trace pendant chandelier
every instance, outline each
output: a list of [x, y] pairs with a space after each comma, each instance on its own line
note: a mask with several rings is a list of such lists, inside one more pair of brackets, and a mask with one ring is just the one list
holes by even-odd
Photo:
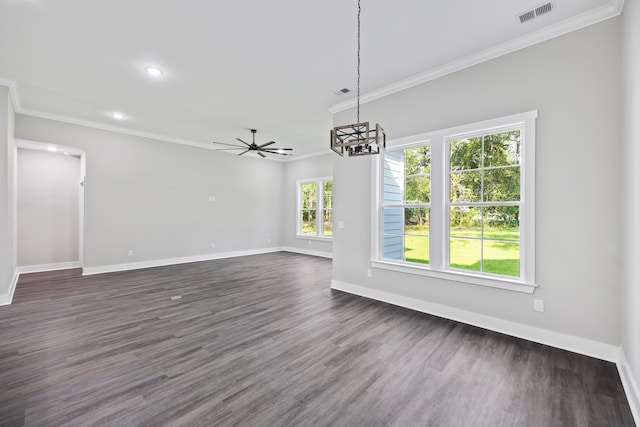
[[350, 156], [357, 156], [378, 154], [386, 147], [386, 136], [382, 127], [378, 123], [374, 127], [370, 127], [369, 122], [360, 122], [360, 21], [361, 9], [360, 4], [360, 0], [358, 0], [357, 33], [357, 123], [353, 124], [334, 127], [330, 132], [330, 137], [331, 149], [342, 157], [345, 152]]

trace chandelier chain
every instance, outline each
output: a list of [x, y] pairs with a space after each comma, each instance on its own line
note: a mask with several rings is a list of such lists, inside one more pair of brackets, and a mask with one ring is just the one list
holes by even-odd
[[360, 0], [358, 0], [358, 4], [357, 27], [357, 119], [356, 123], [360, 123], [360, 32], [361, 34], [360, 24], [361, 18], [360, 20], [361, 11]]

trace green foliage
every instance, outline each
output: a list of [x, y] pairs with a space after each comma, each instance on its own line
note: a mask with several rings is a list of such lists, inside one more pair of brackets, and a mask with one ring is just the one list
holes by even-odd
[[302, 208], [310, 208], [315, 209], [316, 207], [317, 194], [316, 185], [313, 181], [309, 183], [304, 183], [301, 185], [302, 197]]
[[[458, 238], [462, 237], [479, 237], [474, 229], [463, 229], [457, 230], [456, 237], [452, 238], [450, 243], [451, 267], [464, 270], [490, 273], [514, 277], [520, 277], [520, 247], [517, 241], [519, 237], [519, 228], [503, 228], [493, 229], [484, 229], [485, 240]], [[407, 262], [426, 264], [430, 262], [428, 228], [415, 226], [406, 230], [405, 241], [405, 258]], [[480, 244], [484, 244], [483, 252], [480, 249]], [[481, 263], [481, 253], [484, 255]]]
[[[450, 162], [451, 166], [450, 183], [450, 199], [451, 203], [520, 201], [521, 194], [520, 183], [520, 130], [450, 141]], [[462, 207], [451, 210], [451, 227], [477, 227], [481, 222], [486, 226], [519, 226], [518, 207], [493, 207], [487, 206], [480, 212], [478, 208]]]

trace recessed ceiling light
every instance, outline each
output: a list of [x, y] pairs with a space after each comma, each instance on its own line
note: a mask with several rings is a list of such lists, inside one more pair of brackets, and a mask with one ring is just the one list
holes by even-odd
[[50, 146], [46, 149], [48, 149], [48, 151], [52, 152], [56, 152], [57, 150], [57, 148], [52, 146]]
[[119, 112], [115, 112], [111, 115], [114, 119], [119, 120], [123, 120], [125, 117], [123, 113]]
[[163, 72], [159, 69], [155, 67], [146, 67], [145, 70], [148, 74], [154, 77], [158, 77], [162, 76]]

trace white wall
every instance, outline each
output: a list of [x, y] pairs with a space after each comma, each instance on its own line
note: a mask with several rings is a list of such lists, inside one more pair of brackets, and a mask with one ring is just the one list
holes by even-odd
[[13, 273], [10, 264], [10, 239], [9, 232], [10, 228], [9, 209], [9, 173], [8, 169], [9, 161], [9, 154], [8, 141], [10, 137], [8, 123], [10, 104], [7, 87], [0, 86], [0, 294], [7, 293]]
[[622, 191], [622, 234], [623, 238], [622, 255], [622, 301], [621, 324], [621, 342], [627, 362], [628, 373], [635, 383], [636, 391], [634, 396], [629, 398], [636, 411], [636, 419], [640, 421], [640, 350], [640, 199], [640, 32], [640, 3], [636, 0], [626, 0], [623, 13], [623, 71], [624, 93], [623, 129], [622, 138], [623, 143], [624, 175]]
[[[580, 338], [589, 342], [604, 343], [609, 352], [619, 344], [620, 276], [619, 196], [621, 80], [620, 20], [616, 18], [516, 52], [361, 106], [361, 118], [381, 124], [392, 139], [537, 109], [536, 174], [536, 277], [539, 288], [531, 295], [382, 270], [374, 270], [372, 278], [366, 278], [366, 269], [370, 268], [370, 160], [366, 158], [334, 158], [335, 219], [345, 221], [345, 230], [336, 230], [334, 238], [333, 280], [342, 282], [463, 311]], [[355, 114], [352, 109], [333, 116], [336, 125], [353, 122]], [[533, 312], [533, 297], [545, 300], [545, 313]]]
[[18, 149], [18, 186], [18, 231], [17, 236], [18, 266], [32, 266], [65, 263], [79, 263], [79, 224], [81, 168], [80, 157], [28, 149]]
[[[85, 221], [85, 266], [90, 268], [178, 258], [205, 256], [210, 254], [267, 249], [282, 246], [284, 165], [279, 163], [246, 156], [240, 157], [203, 149], [115, 133], [18, 114], [16, 118], [16, 138], [76, 147], [86, 152]], [[215, 196], [215, 202], [209, 202], [209, 196]], [[128, 256], [128, 249], [133, 249], [133, 256]]]
[[309, 251], [330, 256], [332, 252], [332, 242], [314, 240], [306, 238], [297, 237], [296, 232], [297, 192], [296, 181], [301, 180], [317, 178], [328, 177], [333, 175], [333, 156], [338, 156], [331, 153], [326, 155], [318, 156], [291, 161], [285, 164], [284, 209], [284, 244], [286, 247], [301, 251]]
[[7, 87], [0, 85], [0, 304], [5, 304], [9, 302], [9, 295], [16, 268], [15, 237], [14, 225], [15, 221], [15, 143], [13, 139], [14, 112]]

